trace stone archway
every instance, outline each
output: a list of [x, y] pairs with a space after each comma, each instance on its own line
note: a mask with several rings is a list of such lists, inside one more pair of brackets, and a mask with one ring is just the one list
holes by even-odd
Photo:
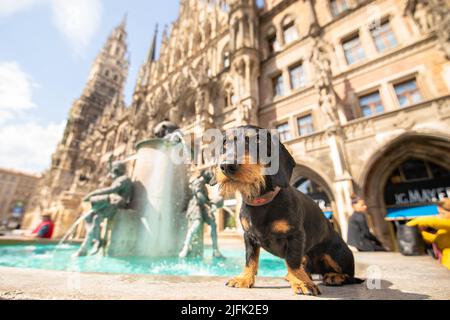
[[385, 217], [387, 209], [384, 200], [385, 189], [388, 179], [396, 168], [408, 160], [413, 159], [428, 161], [439, 165], [444, 168], [450, 170], [450, 136], [442, 135], [433, 135], [414, 133], [407, 133], [399, 137], [384, 145], [371, 159], [365, 167], [366, 168], [361, 177], [359, 185], [361, 186], [362, 193], [367, 203], [370, 216], [375, 233], [382, 240], [385, 245], [391, 249], [396, 248], [396, 244], [394, 230], [392, 224], [386, 221]]
[[[302, 192], [306, 194], [316, 201], [324, 212], [331, 212], [333, 224], [335, 228], [338, 232], [341, 232], [339, 220], [336, 215], [336, 208], [334, 194], [332, 191], [332, 183], [320, 169], [303, 164], [298, 164], [294, 169], [291, 180], [291, 184]], [[309, 180], [310, 187], [313, 189], [311, 195], [299, 189], [301, 183], [307, 182], [305, 180]], [[319, 202], [323, 199], [323, 203]]]

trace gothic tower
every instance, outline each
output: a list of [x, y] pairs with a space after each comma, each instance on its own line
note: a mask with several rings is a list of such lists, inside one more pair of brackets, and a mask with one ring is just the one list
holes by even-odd
[[87, 83], [80, 98], [75, 101], [71, 108], [63, 137], [52, 157], [52, 162], [49, 174], [51, 175], [51, 182], [49, 186], [52, 195], [57, 195], [62, 191], [67, 189], [72, 182], [79, 151], [79, 145], [84, 139], [90, 125], [95, 123], [102, 114], [105, 108], [118, 96], [123, 94], [124, 85], [128, 72], [128, 68], [126, 36], [126, 18], [124, 18], [120, 25], [115, 28], [109, 37], [106, 43], [94, 61]]
[[259, 99], [259, 91], [258, 78], [260, 70], [259, 44], [258, 35], [259, 24], [257, 4], [255, 0], [232, 0], [230, 4], [229, 22], [231, 35], [230, 46], [231, 65], [233, 70], [236, 92], [239, 101], [238, 106], [238, 119], [241, 124], [257, 124]]

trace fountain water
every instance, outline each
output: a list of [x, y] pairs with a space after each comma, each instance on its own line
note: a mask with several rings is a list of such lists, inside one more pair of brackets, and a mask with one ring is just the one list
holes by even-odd
[[187, 197], [187, 166], [177, 160], [181, 142], [174, 142], [163, 139], [153, 139], [140, 142], [137, 146], [136, 162], [132, 177], [134, 184], [134, 192], [131, 210], [119, 210], [112, 221], [110, 240], [106, 251], [108, 256], [136, 256], [157, 257], [176, 256], [182, 245], [183, 237], [186, 232], [187, 223], [184, 211]]

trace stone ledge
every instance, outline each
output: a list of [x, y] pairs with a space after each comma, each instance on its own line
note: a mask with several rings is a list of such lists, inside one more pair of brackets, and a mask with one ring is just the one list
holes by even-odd
[[441, 266], [437, 262], [426, 256], [416, 257], [404, 257], [396, 253], [356, 253], [355, 257], [357, 262], [357, 276], [366, 277], [369, 265], [371, 272], [379, 272], [380, 278], [380, 289], [368, 289], [367, 284], [339, 287], [325, 287], [318, 282], [322, 292], [322, 296], [316, 297], [294, 296], [287, 282], [280, 278], [257, 277], [256, 288], [250, 289], [239, 289], [229, 288], [224, 285], [227, 279], [223, 277], [201, 277], [155, 276], [138, 275], [78, 273], [0, 267], [0, 299], [99, 299], [103, 300], [138, 299], [150, 300], [155, 299], [168, 300], [177, 299], [246, 300], [250, 299], [273, 300], [283, 300], [287, 299], [302, 300], [345, 299], [369, 299], [380, 300], [403, 299], [413, 300], [430, 299], [450, 299], [450, 271]]

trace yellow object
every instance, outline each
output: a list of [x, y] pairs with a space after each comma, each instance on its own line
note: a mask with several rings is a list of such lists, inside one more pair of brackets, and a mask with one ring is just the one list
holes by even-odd
[[421, 231], [424, 241], [430, 244], [435, 244], [438, 249], [442, 252], [442, 257], [441, 262], [444, 266], [450, 270], [450, 219], [446, 219], [439, 217], [421, 217], [412, 220], [406, 224], [411, 227], [416, 226], [423, 228], [431, 228], [436, 230], [436, 233], [432, 233], [425, 231]]

